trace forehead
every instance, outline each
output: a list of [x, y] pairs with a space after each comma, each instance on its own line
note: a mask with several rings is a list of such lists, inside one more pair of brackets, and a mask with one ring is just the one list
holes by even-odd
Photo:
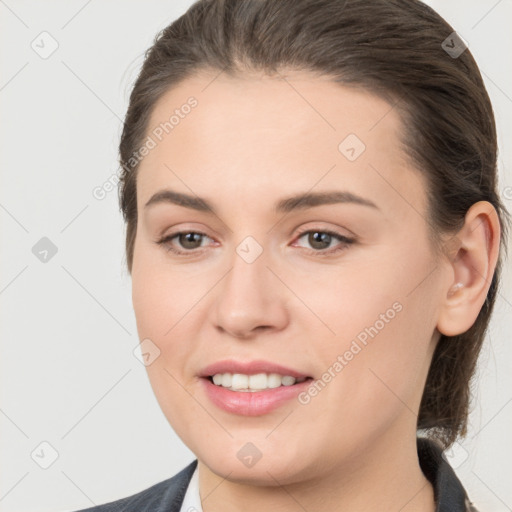
[[[382, 146], [375, 145], [380, 140], [385, 144], [391, 140], [396, 143], [401, 124], [398, 114], [389, 103], [359, 86], [348, 87], [335, 82], [329, 77], [294, 71], [271, 76], [252, 73], [233, 77], [220, 72], [201, 72], [186, 79], [164, 93], [154, 107], [148, 126], [148, 133], [153, 128], [168, 122], [174, 112], [180, 115], [180, 110], [188, 110], [172, 127], [172, 135], [186, 137], [207, 135], [217, 144], [216, 134], [221, 134], [223, 143], [242, 142], [241, 136], [247, 137], [268, 135], [267, 146], [272, 137], [278, 136], [280, 141], [295, 138], [299, 144], [298, 135], [313, 142], [317, 142], [316, 133], [326, 138], [326, 143], [335, 142], [349, 133], [354, 133], [377, 149]], [[186, 108], [191, 97], [198, 103], [193, 109]], [[202, 149], [206, 150], [209, 142], [205, 138], [202, 142]], [[194, 122], [186, 122], [188, 118]]]
[[[196, 74], [166, 92], [155, 105], [145, 134], [155, 140], [155, 146], [141, 161], [138, 179], [138, 200], [145, 201], [156, 189], [171, 185], [184, 191], [184, 185], [214, 193], [228, 185], [241, 191], [249, 182], [255, 192], [270, 193], [276, 186], [282, 188], [283, 180], [299, 190], [309, 189], [320, 180], [323, 187], [344, 184], [361, 186], [374, 197], [390, 186], [389, 179], [400, 189], [421, 188], [417, 175], [411, 171], [400, 145], [401, 121], [397, 112], [388, 102], [361, 88], [343, 86], [329, 78], [303, 72], [283, 73], [272, 77], [255, 74], [232, 77], [219, 72]], [[180, 184], [180, 175], [187, 181]]]

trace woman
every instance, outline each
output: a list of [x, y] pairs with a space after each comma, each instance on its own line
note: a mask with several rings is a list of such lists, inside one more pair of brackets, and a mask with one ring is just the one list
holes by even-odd
[[278, 510], [451, 511], [476, 510], [441, 452], [466, 433], [470, 381], [496, 298], [509, 217], [497, 193], [495, 124], [491, 104], [475, 62], [464, 42], [438, 14], [417, 0], [213, 0], [198, 2], [156, 37], [132, 91], [120, 145], [121, 179], [120, 200], [127, 226], [126, 251], [138, 331], [152, 387], [167, 420], [198, 458], [172, 478], [132, 496], [87, 510], [162, 511]]

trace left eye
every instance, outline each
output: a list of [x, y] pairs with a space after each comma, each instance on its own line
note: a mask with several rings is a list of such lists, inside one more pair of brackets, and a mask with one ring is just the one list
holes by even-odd
[[[344, 236], [336, 232], [321, 230], [310, 230], [301, 233], [298, 237], [299, 240], [307, 235], [307, 241], [313, 248], [312, 252], [319, 253], [330, 253], [339, 251], [345, 249], [347, 245], [351, 244], [356, 240]], [[329, 249], [329, 247], [334, 238], [341, 242], [337, 247]], [[306, 249], [311, 250], [306, 247]]]

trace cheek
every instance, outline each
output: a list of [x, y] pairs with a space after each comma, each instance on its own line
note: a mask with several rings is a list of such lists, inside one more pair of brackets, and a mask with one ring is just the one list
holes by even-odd
[[[190, 360], [194, 350], [195, 329], [199, 322], [196, 317], [200, 309], [194, 306], [198, 300], [197, 294], [178, 279], [173, 279], [160, 272], [151, 271], [141, 274], [133, 278], [133, 305], [135, 313], [138, 334], [141, 341], [148, 339], [158, 347], [159, 355], [151, 366], [146, 368], [151, 379], [156, 371], [166, 371], [174, 374], [178, 368], [180, 373], [185, 371], [185, 366]], [[183, 378], [179, 376], [180, 383]]]
[[186, 279], [178, 272], [172, 272], [156, 265], [146, 265], [141, 256], [132, 271], [132, 299], [140, 341], [149, 339], [157, 347], [158, 355], [146, 368], [150, 384], [157, 400], [169, 423], [180, 432], [186, 431], [186, 426], [194, 414], [200, 417], [201, 411], [196, 409], [196, 402], [192, 400], [188, 391], [192, 382], [191, 372], [189, 366], [194, 354], [194, 327], [199, 321], [194, 321], [196, 310], [193, 306], [198, 301], [197, 290], [187, 285]]
[[186, 269], [182, 266], [172, 266], [162, 258], [162, 250], [153, 248], [141, 243], [135, 250], [135, 255], [132, 271], [132, 301], [140, 336], [149, 337], [153, 336], [158, 339], [165, 340], [172, 336], [174, 328], [193, 306], [204, 292], [204, 286], [199, 283], [197, 278], [189, 279]]
[[403, 247], [400, 251], [385, 247], [374, 261], [351, 265], [338, 270], [314, 286], [303, 284], [296, 290], [299, 295], [308, 298], [308, 306], [321, 318], [313, 336], [309, 327], [312, 348], [308, 355], [315, 361], [321, 360], [326, 380], [330, 379], [333, 398], [361, 418], [367, 416], [375, 419], [375, 414], [392, 415], [406, 408], [415, 410], [422, 391], [432, 351], [431, 339], [435, 328], [435, 267], [427, 251]]

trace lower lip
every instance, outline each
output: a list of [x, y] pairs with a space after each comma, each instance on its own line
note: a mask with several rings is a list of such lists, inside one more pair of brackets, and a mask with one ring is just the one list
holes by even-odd
[[314, 379], [309, 378], [302, 382], [289, 386], [282, 386], [261, 391], [251, 392], [242, 392], [232, 391], [221, 386], [217, 386], [207, 378], [201, 378], [206, 393], [210, 400], [217, 406], [225, 411], [236, 414], [247, 416], [259, 416], [271, 412], [286, 402], [294, 398], [308, 387]]

